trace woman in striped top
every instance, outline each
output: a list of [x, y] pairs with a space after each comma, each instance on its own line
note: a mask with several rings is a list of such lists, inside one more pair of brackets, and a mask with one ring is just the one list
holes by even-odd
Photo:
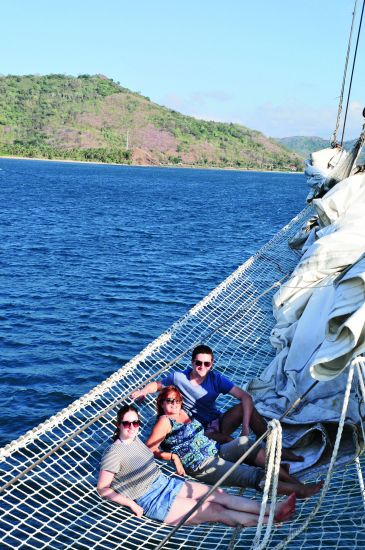
[[[124, 406], [118, 411], [117, 426], [113, 443], [103, 455], [97, 488], [102, 497], [127, 507], [138, 517], [144, 516], [173, 525], [177, 524], [182, 517], [193, 508], [198, 500], [208, 492], [208, 487], [199, 483], [179, 479], [174, 477], [170, 478], [161, 473], [154, 459], [152, 451], [139, 439], [138, 434], [140, 423], [137, 409], [132, 406]], [[253, 526], [257, 524], [260, 504], [256, 501], [228, 494], [221, 489], [216, 489], [190, 517], [186, 523], [195, 524], [207, 522], [220, 522], [232, 526], [242, 525]], [[274, 519], [279, 522], [288, 520], [295, 512], [295, 494], [277, 505]]]

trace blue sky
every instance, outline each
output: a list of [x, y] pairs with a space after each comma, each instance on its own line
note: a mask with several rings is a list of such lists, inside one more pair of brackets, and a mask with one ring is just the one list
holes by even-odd
[[[315, 135], [329, 139], [334, 129], [354, 0], [219, 0], [185, 0], [179, 3], [168, 0], [140, 0], [136, 2], [121, 0], [64, 0], [57, 2], [50, 0], [5, 0], [1, 3], [0, 74], [37, 74], [60, 73], [75, 75], [102, 73], [132, 90], [140, 92], [158, 103], [199, 118], [239, 123], [261, 131], [270, 136]], [[360, 133], [362, 121], [361, 113], [365, 102], [365, 22], [360, 40], [349, 115], [345, 139], [355, 137]], [[362, 0], [358, 0], [357, 15], [361, 14]]]

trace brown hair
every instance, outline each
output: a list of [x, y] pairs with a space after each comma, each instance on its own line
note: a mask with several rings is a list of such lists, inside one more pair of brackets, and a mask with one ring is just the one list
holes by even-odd
[[194, 361], [196, 356], [199, 354], [207, 354], [211, 356], [213, 361], [214, 357], [213, 352], [211, 348], [207, 345], [201, 344], [194, 348], [192, 352], [192, 361]]
[[131, 405], [125, 405], [119, 409], [117, 415], [117, 420], [116, 422], [117, 426], [114, 432], [113, 437], [113, 442], [114, 442], [119, 438], [120, 432], [120, 425], [122, 421], [125, 414], [130, 411], [134, 411], [137, 415], [139, 419], [139, 415], [138, 411], [135, 406]]
[[157, 410], [157, 415], [160, 416], [165, 414], [163, 409], [162, 407], [162, 403], [170, 393], [174, 393], [177, 398], [183, 403], [183, 399], [182, 395], [177, 387], [176, 387], [172, 385], [166, 387], [161, 390], [157, 398], [156, 406]]

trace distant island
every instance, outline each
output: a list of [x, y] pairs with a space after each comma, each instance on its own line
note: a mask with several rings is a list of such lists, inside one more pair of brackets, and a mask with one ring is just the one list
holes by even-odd
[[37, 75], [16, 76], [12, 75], [0, 77], [0, 156], [7, 156], [101, 162], [141, 165], [202, 167], [262, 170], [302, 170], [303, 158], [274, 139], [266, 137], [262, 133], [237, 124], [199, 120], [151, 102], [149, 98], [128, 89], [102, 75], [82, 75], [75, 77], [58, 74], [41, 76]]
[[[304, 159], [308, 159], [312, 152], [322, 149], [330, 147], [330, 139], [326, 140], [322, 138], [313, 136], [312, 137], [306, 136], [292, 136], [294, 137], [276, 138], [276, 141], [288, 149], [296, 153]], [[344, 141], [343, 146], [345, 150], [350, 150], [357, 140], [353, 139], [352, 140]], [[365, 151], [362, 151], [357, 161], [357, 164], [365, 164]]]
[[292, 137], [276, 138], [276, 141], [291, 151], [295, 152], [299, 155], [304, 159], [309, 158], [310, 153], [329, 147], [330, 147], [330, 139], [326, 140], [322, 138], [315, 136], [294, 136]]

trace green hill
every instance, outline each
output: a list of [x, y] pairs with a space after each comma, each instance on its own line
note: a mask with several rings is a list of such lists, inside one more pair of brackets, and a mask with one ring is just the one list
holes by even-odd
[[[330, 147], [330, 140], [326, 140], [322, 138], [318, 137], [296, 136], [291, 137], [277, 138], [276, 137], [276, 141], [288, 149], [298, 154], [304, 159], [309, 158], [310, 153], [317, 151], [324, 148]], [[347, 150], [351, 149], [355, 142], [355, 140], [344, 141], [343, 147]], [[364, 153], [362, 153], [359, 159], [359, 162], [365, 162]]]
[[101, 75], [81, 75], [77, 77], [54, 74], [43, 76], [33, 75], [0, 77], [0, 155], [8, 155], [55, 159], [67, 159], [153, 165], [171, 165], [288, 170], [302, 169], [302, 159], [296, 154], [285, 149], [273, 139], [269, 139], [259, 132], [236, 124], [203, 121], [184, 115], [151, 102], [149, 98], [133, 92]]
[[311, 153], [330, 146], [330, 140], [326, 140], [322, 138], [318, 137], [296, 136], [292, 136], [294, 137], [276, 138], [277, 142], [285, 147], [290, 150], [297, 153], [299, 155], [304, 159], [308, 158]]

